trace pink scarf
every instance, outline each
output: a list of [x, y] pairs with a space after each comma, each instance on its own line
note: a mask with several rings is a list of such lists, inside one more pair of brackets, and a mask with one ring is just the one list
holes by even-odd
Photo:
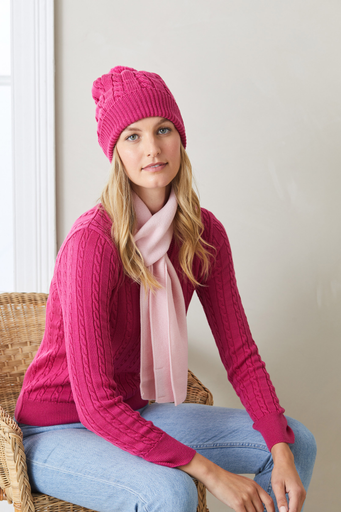
[[173, 221], [177, 208], [177, 200], [173, 188], [169, 198], [162, 209], [153, 215], [143, 201], [133, 191], [133, 198], [137, 221], [137, 231], [134, 238], [147, 267], [162, 286], [162, 288], [153, 293], [150, 290], [146, 293], [142, 284], [140, 294], [141, 334], [141, 355], [140, 384], [142, 399], [155, 400], [160, 403], [173, 402], [177, 405], [183, 402], [187, 396], [188, 351], [187, 329], [185, 303], [181, 286], [175, 270], [167, 254], [173, 235]]

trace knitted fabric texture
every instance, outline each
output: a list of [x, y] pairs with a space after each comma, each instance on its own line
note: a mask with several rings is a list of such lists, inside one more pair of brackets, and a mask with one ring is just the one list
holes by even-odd
[[[21, 393], [17, 402], [15, 417], [21, 423], [40, 426], [80, 422], [88, 429], [120, 448], [156, 464], [172, 467], [188, 464], [196, 452], [140, 416], [136, 410], [148, 404], [140, 396], [140, 286], [126, 276], [116, 247], [111, 238], [111, 220], [103, 210], [95, 206], [76, 221], [58, 253], [46, 308], [46, 328], [40, 348], [26, 373]], [[294, 443], [294, 434], [288, 426], [269, 376], [251, 334], [238, 292], [229, 242], [224, 228], [211, 212], [201, 209], [204, 227], [203, 238], [216, 249], [208, 279], [196, 291], [204, 310], [222, 361], [229, 379], [254, 423], [254, 428], [261, 432], [269, 448], [279, 442]], [[173, 238], [167, 254], [175, 269], [181, 285], [187, 311], [195, 289], [183, 273], [179, 264], [179, 247]], [[202, 283], [200, 260], [195, 257], [193, 265], [193, 276]]]
[[172, 188], [168, 201], [159, 211], [152, 215], [148, 208], [135, 192], [133, 195], [134, 205], [136, 213], [138, 230], [134, 238], [146, 265], [162, 287], [154, 292], [150, 290], [146, 293], [142, 285], [140, 293], [141, 329], [141, 359], [140, 386], [142, 399], [154, 400], [159, 403], [174, 402], [176, 406], [186, 400], [187, 390], [188, 366], [188, 348], [186, 312], [182, 289], [176, 272], [167, 254], [173, 235], [173, 221], [178, 205], [175, 193]]
[[129, 67], [117, 66], [93, 82], [92, 95], [96, 105], [96, 116], [98, 141], [108, 159], [112, 161], [114, 147], [122, 131], [131, 124], [146, 117], [163, 117], [171, 121], [179, 132], [183, 146], [186, 147], [186, 136], [184, 124], [179, 108], [172, 94], [165, 83], [159, 75], [145, 71], [138, 71]]

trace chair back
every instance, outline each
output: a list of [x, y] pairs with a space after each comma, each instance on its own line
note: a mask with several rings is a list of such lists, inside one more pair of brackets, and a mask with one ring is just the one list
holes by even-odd
[[33, 359], [38, 349], [44, 334], [46, 305], [48, 294], [40, 293], [4, 293], [0, 295], [0, 402], [3, 408], [13, 417], [16, 402], [19, 395], [26, 370]]

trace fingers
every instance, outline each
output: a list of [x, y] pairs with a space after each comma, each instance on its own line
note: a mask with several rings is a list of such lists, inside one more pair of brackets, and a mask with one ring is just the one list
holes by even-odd
[[262, 504], [259, 499], [255, 502], [251, 501], [249, 495], [247, 498], [240, 497], [240, 498], [235, 500], [233, 504], [233, 510], [236, 512], [263, 512], [264, 509]]
[[288, 508], [286, 496], [286, 491], [285, 487], [283, 482], [283, 484], [277, 484], [273, 485], [273, 490], [275, 494], [279, 511], [280, 512], [301, 512], [302, 507], [306, 497], [306, 492], [303, 486], [297, 484], [296, 486], [292, 485], [288, 493], [289, 499], [289, 508]]
[[279, 509], [279, 512], [288, 512], [288, 509], [286, 495], [285, 490], [284, 483], [273, 483], [273, 490], [276, 497], [278, 509]]
[[[260, 498], [262, 502], [265, 506], [267, 512], [275, 512], [275, 508], [274, 503], [271, 497], [264, 489], [260, 488], [259, 487], [259, 492]], [[263, 512], [263, 506], [260, 510], [260, 512]], [[258, 512], [258, 508], [257, 511]]]
[[275, 507], [272, 498], [255, 481], [249, 478], [231, 473], [223, 469], [218, 466], [214, 465], [213, 469], [215, 470], [202, 479], [204, 484], [209, 492], [210, 492], [218, 499], [236, 512], [263, 512], [265, 507], [266, 512], [275, 512]]
[[306, 492], [304, 488], [303, 487], [298, 487], [294, 490], [290, 490], [289, 493], [289, 512], [300, 512], [301, 510], [306, 497]]
[[264, 512], [264, 504], [267, 512], [275, 512], [274, 504], [272, 498], [262, 488], [257, 485], [251, 490], [247, 490], [249, 492], [241, 493], [235, 501], [233, 505], [236, 512]]
[[[304, 501], [306, 496], [306, 492], [297, 471], [292, 454], [289, 451], [290, 455], [284, 453], [277, 455], [275, 460], [271, 478], [273, 490], [275, 494], [279, 511], [280, 512], [301, 512]], [[286, 492], [289, 498], [289, 508], [287, 504]]]

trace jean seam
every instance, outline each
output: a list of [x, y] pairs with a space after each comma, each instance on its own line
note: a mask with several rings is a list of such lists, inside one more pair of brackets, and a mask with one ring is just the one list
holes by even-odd
[[[268, 495], [271, 496], [272, 488], [271, 477], [270, 475], [269, 484], [267, 490]], [[266, 508], [264, 504], [264, 512], [266, 512]]]
[[26, 460], [30, 460], [31, 464], [56, 471], [60, 473], [68, 474], [85, 478], [89, 480], [95, 481], [103, 483], [112, 487], [117, 487], [126, 490], [132, 494], [138, 497], [144, 504], [144, 509], [148, 512], [148, 508], [145, 499], [140, 496], [137, 492], [121, 484], [115, 483], [105, 480], [97, 478], [93, 476], [89, 476], [75, 472], [62, 470], [53, 466], [48, 465], [50, 464], [45, 464], [34, 461], [32, 459], [26, 458]]

